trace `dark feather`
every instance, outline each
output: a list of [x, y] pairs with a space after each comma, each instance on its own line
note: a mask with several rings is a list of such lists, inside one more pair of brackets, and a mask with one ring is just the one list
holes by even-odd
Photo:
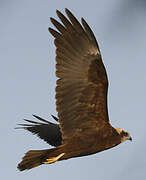
[[[41, 121], [43, 122], [38, 122], [30, 120], [25, 119], [26, 122], [33, 123], [31, 124], [17, 124], [21, 126], [22, 127], [16, 127], [16, 129], [25, 129], [36, 135], [45, 141], [49, 144], [53, 146], [54, 146], [58, 147], [57, 146], [61, 145], [62, 138], [59, 126], [60, 125], [52, 123], [38, 116], [34, 115], [32, 115], [36, 118]], [[58, 120], [55, 116], [51, 115], [56, 121]]]
[[58, 118], [53, 115], [50, 116], [54, 117], [52, 118], [58, 122]]

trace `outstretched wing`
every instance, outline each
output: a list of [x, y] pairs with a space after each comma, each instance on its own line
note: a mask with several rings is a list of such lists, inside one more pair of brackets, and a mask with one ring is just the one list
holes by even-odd
[[[61, 145], [62, 138], [60, 129], [58, 124], [55, 124], [48, 121], [38, 116], [34, 115], [33, 116], [42, 122], [31, 121], [33, 120], [26, 120], [25, 118], [25, 121], [30, 123], [32, 124], [18, 124], [22, 127], [18, 127], [15, 129], [25, 129], [29, 131], [34, 134], [38, 135], [38, 137], [39, 137], [45, 141], [49, 144], [53, 146], [54, 146], [58, 147], [57, 146]], [[55, 116], [51, 116], [56, 120], [57, 122], [57, 118]]]
[[63, 141], [67, 141], [74, 136], [78, 136], [83, 135], [84, 130], [90, 129], [91, 131], [96, 129], [97, 131], [106, 125], [109, 121], [108, 117], [107, 104], [107, 96], [108, 82], [106, 73], [101, 57], [100, 51], [96, 40], [92, 31], [86, 22], [82, 17], [82, 26], [78, 21], [68, 9], [65, 9], [67, 15], [69, 20], [60, 12], [57, 9], [57, 14], [63, 25], [51, 17], [51, 21], [56, 28], [60, 32], [58, 32], [51, 28], [49, 28], [50, 33], [55, 37], [56, 53], [56, 75], [59, 79], [57, 80], [56, 95], [56, 103]]

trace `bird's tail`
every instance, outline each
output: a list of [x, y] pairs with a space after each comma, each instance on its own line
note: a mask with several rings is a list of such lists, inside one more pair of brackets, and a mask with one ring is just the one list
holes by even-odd
[[42, 164], [49, 164], [53, 163], [57, 161], [63, 156], [64, 156], [65, 153], [63, 152], [61, 152], [61, 148], [52, 148], [54, 149], [38, 150], [31, 150], [26, 153], [22, 160], [18, 165], [18, 169], [21, 171], [31, 169], [38, 166]]

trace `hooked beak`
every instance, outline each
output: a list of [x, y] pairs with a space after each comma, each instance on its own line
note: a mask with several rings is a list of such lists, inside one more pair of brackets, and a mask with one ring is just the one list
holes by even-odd
[[130, 135], [129, 140], [132, 141], [132, 137]]

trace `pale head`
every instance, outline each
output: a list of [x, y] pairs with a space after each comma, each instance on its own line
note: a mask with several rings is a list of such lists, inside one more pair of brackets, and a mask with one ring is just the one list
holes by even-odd
[[120, 136], [121, 138], [121, 142], [123, 142], [127, 140], [128, 140], [132, 141], [132, 137], [130, 135], [126, 130], [119, 128], [115, 128], [115, 129]]

